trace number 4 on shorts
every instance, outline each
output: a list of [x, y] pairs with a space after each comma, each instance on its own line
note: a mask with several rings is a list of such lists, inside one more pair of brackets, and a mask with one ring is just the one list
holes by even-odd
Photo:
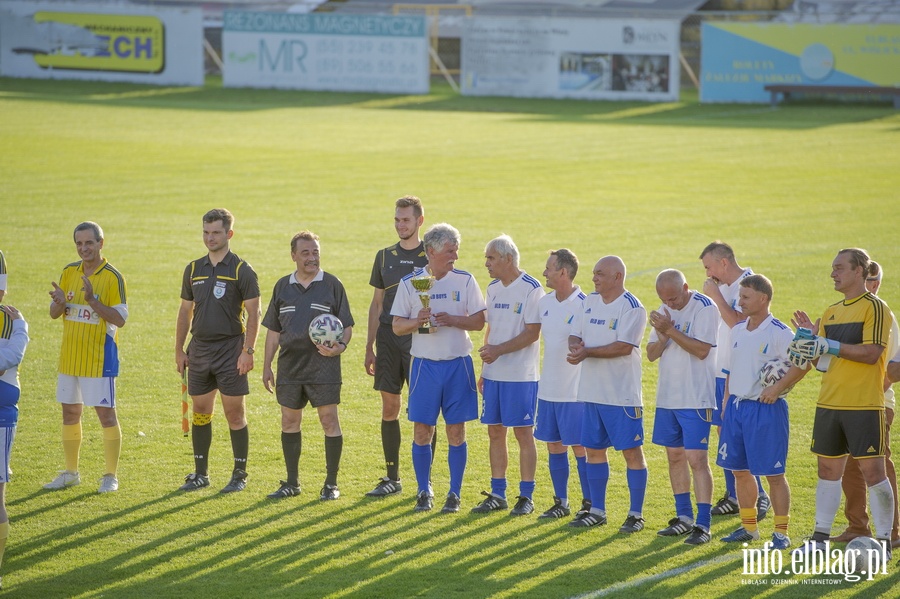
[[727, 443], [722, 443], [719, 448], [718, 453], [723, 461], [727, 459]]

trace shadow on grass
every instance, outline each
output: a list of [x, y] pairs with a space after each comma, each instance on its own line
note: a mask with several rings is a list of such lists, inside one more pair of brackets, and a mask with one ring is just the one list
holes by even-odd
[[[196, 598], [246, 596], [374, 597], [397, 596], [484, 597], [510, 594], [514, 587], [533, 597], [614, 596], [671, 597], [691, 596], [698, 589], [716, 589], [717, 596], [740, 598], [759, 595], [761, 587], [740, 584], [741, 553], [731, 546], [692, 548], [672, 539], [618, 534], [612, 526], [578, 531], [557, 520], [552, 527], [498, 513], [490, 515], [414, 513], [412, 498], [376, 500], [363, 498], [324, 503], [309, 495], [278, 501], [204, 493], [174, 493], [115, 509], [97, 499], [97, 515], [77, 522], [57, 522], [55, 527], [30, 538], [16, 539], [8, 566], [13, 591], [22, 596], [45, 597], [76, 591], [79, 597], [112, 596], [118, 597], [187, 596]], [[44, 501], [40, 492], [16, 502], [29, 517], [65, 518], [67, 502], [92, 502], [97, 494], [63, 492], [52, 505], [29, 510], [29, 500]], [[35, 569], [58, 553], [76, 554], [89, 547], [98, 547], [97, 555], [88, 554], [68, 568], [16, 583], [15, 570]], [[812, 596], [826, 589], [856, 590], [846, 582], [836, 588], [798, 584], [777, 588], [766, 586], [769, 595]], [[856, 586], [868, 596], [891, 593], [899, 575], [893, 571], [887, 577]], [[115, 551], [103, 553], [104, 539], [116, 537]], [[681, 564], [672, 570], [664, 569], [673, 562]]]
[[764, 105], [726, 104], [700, 105], [695, 92], [683, 92], [683, 101], [666, 103], [593, 101], [463, 96], [453, 92], [446, 84], [436, 84], [429, 95], [395, 95], [284, 90], [223, 88], [219, 79], [210, 78], [203, 87], [164, 87], [123, 83], [0, 78], [0, 99], [148, 108], [234, 112], [350, 106], [373, 110], [402, 110], [506, 114], [522, 120], [590, 124], [630, 124], [690, 127], [712, 127], [778, 129], [807, 129], [877, 120], [897, 115], [891, 104], [871, 102], [852, 104], [823, 101], [794, 102], [774, 108]]

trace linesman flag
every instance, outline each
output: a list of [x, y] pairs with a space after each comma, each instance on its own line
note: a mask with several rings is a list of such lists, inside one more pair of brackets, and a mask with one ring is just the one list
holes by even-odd
[[184, 438], [189, 436], [189, 429], [188, 412], [189, 408], [188, 399], [188, 389], [187, 380], [188, 372], [187, 367], [184, 367], [181, 386], [181, 412], [182, 410], [181, 426]]

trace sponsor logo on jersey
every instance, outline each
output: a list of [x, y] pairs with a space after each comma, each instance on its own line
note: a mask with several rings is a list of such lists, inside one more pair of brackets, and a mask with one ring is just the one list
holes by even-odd
[[77, 322], [89, 324], [99, 324], [100, 320], [99, 314], [95, 312], [87, 305], [67, 304], [65, 311], [65, 320], [73, 322]]
[[221, 299], [225, 294], [226, 290], [226, 286], [225, 282], [217, 281], [214, 289], [213, 293], [216, 299]]
[[606, 320], [604, 319], [591, 318], [589, 321], [589, 324], [600, 325], [602, 325], [601, 326], [606, 324]]
[[495, 308], [493, 309], [508, 309], [510, 308], [510, 304], [500, 303], [495, 303], [493, 307]]
[[433, 294], [431, 295], [431, 299], [447, 299], [448, 295], [445, 293], [440, 293], [438, 294]]

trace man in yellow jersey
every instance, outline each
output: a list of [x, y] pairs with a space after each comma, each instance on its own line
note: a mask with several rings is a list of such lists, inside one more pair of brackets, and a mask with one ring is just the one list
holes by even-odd
[[841, 497], [841, 480], [848, 454], [856, 460], [868, 487], [870, 509], [877, 539], [886, 543], [886, 551], [890, 556], [890, 536], [893, 520], [894, 495], [885, 471], [885, 424], [884, 381], [888, 356], [886, 351], [893, 320], [890, 311], [883, 301], [866, 290], [866, 278], [871, 260], [863, 249], [841, 249], [833, 261], [831, 277], [836, 291], [844, 295], [843, 300], [828, 307], [822, 318], [813, 323], [804, 311], [795, 312], [793, 323], [800, 329], [789, 347], [797, 365], [804, 359], [815, 360], [817, 369], [824, 372], [815, 414], [811, 451], [818, 456], [815, 528], [811, 539], [796, 551], [806, 553], [825, 550]]
[[[220, 208], [208, 211], [203, 218], [203, 239], [209, 254], [187, 264], [183, 275], [180, 306], [176, 326], [175, 360], [179, 374], [188, 368], [188, 391], [192, 398], [193, 414], [191, 431], [196, 471], [187, 475], [180, 491], [193, 491], [209, 486], [208, 457], [212, 439], [212, 417], [217, 391], [220, 396], [230, 433], [234, 462], [231, 480], [220, 492], [229, 493], [242, 491], [246, 487], [249, 437], [245, 408], [245, 397], [249, 392], [248, 372], [254, 368], [253, 355], [260, 323], [259, 288], [257, 276], [252, 267], [230, 250], [234, 218], [228, 210]], [[189, 330], [192, 336], [188, 349], [184, 349]]]
[[116, 473], [121, 449], [121, 431], [117, 420], [115, 382], [119, 372], [117, 332], [127, 321], [126, 287], [124, 277], [101, 255], [104, 244], [103, 231], [97, 223], [87, 221], [77, 225], [74, 231], [75, 246], [81, 260], [67, 265], [63, 270], [59, 283], [52, 282], [50, 313], [52, 319], [63, 317], [63, 339], [59, 364], [57, 400], [62, 406], [63, 426], [62, 435], [66, 466], [53, 481], [44, 485], [45, 489], [56, 490], [80, 484], [78, 465], [82, 435], [81, 418], [84, 405], [94, 407], [102, 427], [105, 459], [105, 473], [101, 478], [99, 493], [115, 492], [118, 488]]
[[[869, 517], [866, 510], [867, 500], [867, 487], [856, 460], [848, 458], [842, 479], [842, 486], [846, 499], [844, 512], [848, 522], [848, 527], [844, 532], [832, 539], [832, 541], [847, 542], [859, 536], [871, 536]], [[885, 422], [886, 448], [885, 461], [886, 473], [891, 484], [895, 499], [893, 523], [891, 531], [891, 543], [894, 548], [900, 547], [900, 513], [898, 515], [896, 471], [891, 457], [890, 440], [890, 430], [894, 419], [895, 399], [893, 390], [887, 380], [885, 392]], [[866, 279], [866, 290], [877, 296], [882, 282], [883, 270], [877, 262], [872, 259]], [[888, 362], [888, 377], [890, 377], [891, 362], [897, 354], [897, 349], [900, 342], [900, 329], [895, 317], [894, 319], [887, 354]]]

